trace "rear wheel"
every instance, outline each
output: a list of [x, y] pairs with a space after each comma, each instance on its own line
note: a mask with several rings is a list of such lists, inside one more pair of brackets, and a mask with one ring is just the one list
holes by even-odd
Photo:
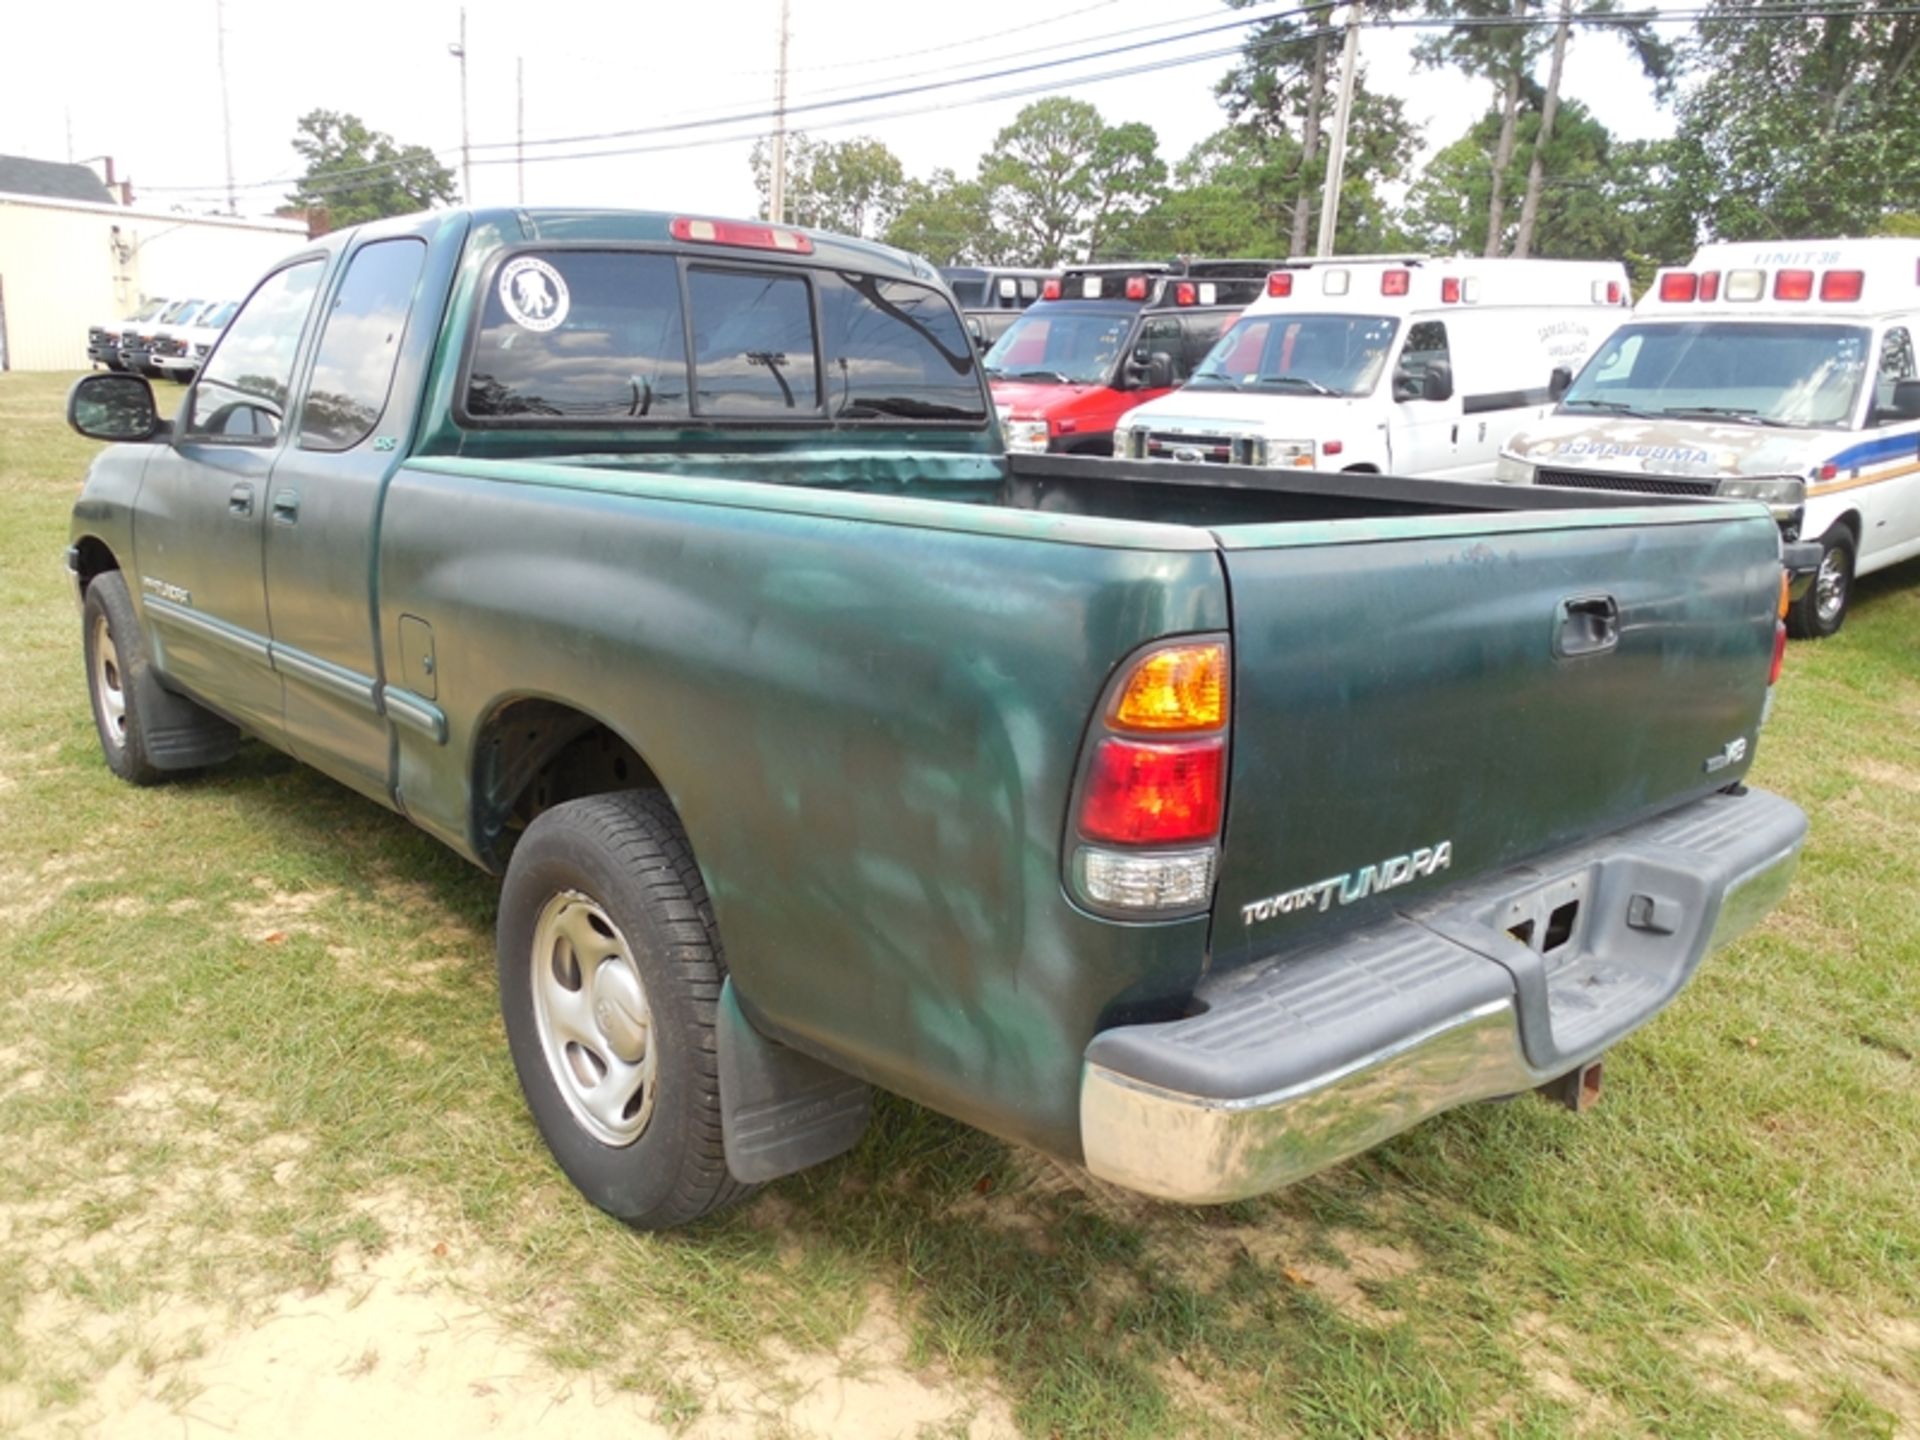
[[1797, 638], [1825, 638], [1837, 632], [1843, 625], [1853, 590], [1855, 559], [1855, 542], [1851, 531], [1842, 525], [1837, 525], [1822, 537], [1823, 554], [1814, 581], [1803, 596], [1790, 607], [1787, 622], [1790, 633]]
[[706, 893], [679, 820], [659, 792], [635, 791], [587, 798], [557, 806], [538, 816], [514, 850], [502, 892], [498, 925], [498, 965], [503, 1016], [515, 1065], [535, 1123], [567, 1177], [598, 1207], [640, 1228], [664, 1228], [693, 1221], [751, 1192], [728, 1172], [723, 1148], [715, 1030], [724, 965]]
[[116, 774], [134, 784], [151, 785], [164, 773], [152, 763], [147, 750], [146, 717], [137, 699], [136, 675], [147, 666], [145, 648], [124, 580], [117, 570], [98, 575], [87, 588], [84, 606], [84, 648], [90, 697], [105, 761]]

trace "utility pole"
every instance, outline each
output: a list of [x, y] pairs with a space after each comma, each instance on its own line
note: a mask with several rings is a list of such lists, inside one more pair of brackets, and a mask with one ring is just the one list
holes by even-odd
[[468, 206], [473, 205], [468, 119], [467, 53], [466, 34], [466, 11], [463, 5], [459, 12], [459, 41], [448, 46], [448, 52], [459, 60], [461, 105], [462, 200]]
[[1347, 139], [1354, 90], [1362, 6], [1361, 0], [1354, 0], [1349, 5], [1342, 55], [1342, 71], [1331, 138], [1315, 255], [1323, 257], [1333, 254], [1337, 224]]
[[769, 219], [775, 223], [785, 223], [786, 112], [789, 30], [789, 0], [780, 0], [780, 19], [775, 102], [776, 112], [772, 151], [769, 202]]
[[224, 151], [228, 211], [229, 215], [237, 215], [237, 204], [232, 155], [230, 102], [224, 43], [224, 0], [215, 0], [217, 69], [221, 95]]

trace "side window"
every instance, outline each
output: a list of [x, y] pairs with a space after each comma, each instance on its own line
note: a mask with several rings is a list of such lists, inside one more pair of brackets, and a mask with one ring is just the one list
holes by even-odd
[[694, 338], [694, 390], [697, 412], [705, 415], [734, 416], [816, 417], [820, 402], [808, 281], [799, 275], [691, 268], [686, 275]]
[[1400, 372], [1420, 377], [1435, 363], [1450, 364], [1450, 355], [1445, 324], [1438, 321], [1425, 321], [1414, 324], [1409, 330], [1407, 341], [1399, 362]]
[[1206, 358], [1220, 338], [1238, 317], [1231, 311], [1214, 314], [1201, 314], [1184, 317], [1179, 322], [1182, 329], [1182, 358], [1178, 370], [1183, 379], [1192, 375]]
[[1156, 354], [1167, 354], [1173, 362], [1173, 380], [1176, 385], [1183, 383], [1188, 378], [1191, 368], [1185, 357], [1185, 339], [1180, 319], [1173, 317], [1149, 317], [1142, 322], [1135, 348], [1136, 356], [1142, 358]]
[[1869, 423], [1883, 424], [1902, 418], [1893, 410], [1896, 382], [1916, 378], [1914, 353], [1909, 333], [1903, 326], [1888, 329], [1883, 337], [1876, 383], [1874, 410]]
[[241, 442], [271, 440], [278, 436], [284, 416], [296, 352], [325, 263], [316, 257], [274, 273], [258, 288], [231, 322], [193, 387], [185, 436]]
[[367, 244], [354, 255], [326, 317], [301, 418], [300, 445], [307, 449], [344, 450], [357, 445], [371, 433], [385, 408], [414, 291], [427, 251], [423, 240], [408, 238]]

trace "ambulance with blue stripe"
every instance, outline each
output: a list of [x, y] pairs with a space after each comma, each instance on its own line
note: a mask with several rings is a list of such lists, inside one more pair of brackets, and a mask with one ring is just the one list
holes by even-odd
[[1632, 315], [1567, 383], [1551, 416], [1514, 434], [1502, 449], [1495, 477], [1513, 483], [1750, 500], [1768, 504], [1790, 539], [1819, 540], [1819, 571], [1789, 614], [1789, 628], [1800, 637], [1829, 636], [1842, 625], [1857, 576], [1920, 556], [1920, 384], [1915, 342], [1920, 333], [1920, 240], [1887, 238], [1707, 244], [1687, 268], [1661, 272]]

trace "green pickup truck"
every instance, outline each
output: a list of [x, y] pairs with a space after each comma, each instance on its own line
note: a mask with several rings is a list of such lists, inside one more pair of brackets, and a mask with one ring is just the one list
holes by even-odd
[[444, 212], [337, 233], [292, 256], [254, 289], [168, 422], [140, 378], [100, 374], [76, 382], [68, 418], [103, 450], [75, 507], [70, 551], [95, 719], [108, 765], [134, 784], [221, 761], [250, 733], [394, 810], [503, 877], [497, 955], [508, 1043], [534, 1118], [565, 1172], [594, 1203], [641, 1226], [683, 1223], [856, 1143], [876, 1085], [1154, 1196], [1213, 1203], [1278, 1188], [1457, 1104], [1544, 1087], [1575, 1103], [1594, 1089], [1599, 1055], [1673, 999], [1707, 950], [1756, 921], [1785, 891], [1806, 827], [1793, 804], [1742, 784], [1779, 665], [1780, 536], [1761, 505], [1006, 453], [963, 322], [929, 265], [872, 244], [765, 225], [633, 212]]

